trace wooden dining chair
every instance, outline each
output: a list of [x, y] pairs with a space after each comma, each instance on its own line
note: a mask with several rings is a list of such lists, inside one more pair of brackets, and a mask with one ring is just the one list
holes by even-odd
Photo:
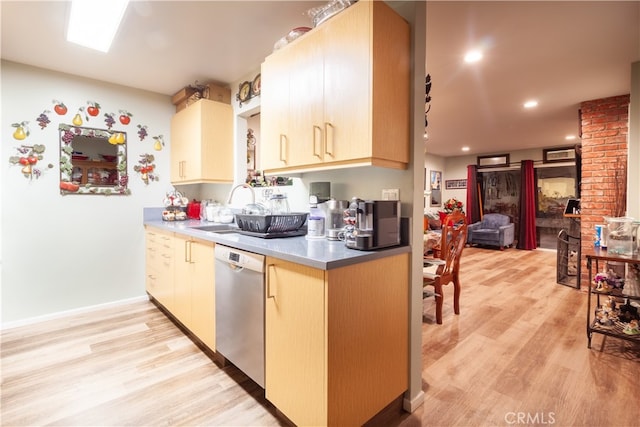
[[[455, 314], [459, 314], [459, 308], [460, 286], [459, 275], [460, 259], [467, 240], [467, 227], [466, 216], [459, 211], [455, 211], [446, 217], [443, 223], [442, 233], [440, 245], [439, 257], [435, 258], [424, 258], [423, 277], [423, 299], [427, 297], [435, 295], [436, 307], [436, 322], [442, 325], [443, 286], [453, 282], [454, 288], [454, 310]], [[435, 292], [430, 292], [426, 287], [433, 286]]]

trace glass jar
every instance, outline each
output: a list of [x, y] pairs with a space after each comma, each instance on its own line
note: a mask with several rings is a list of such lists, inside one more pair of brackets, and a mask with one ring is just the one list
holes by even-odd
[[269, 200], [269, 209], [272, 214], [286, 214], [290, 212], [289, 206], [286, 194], [277, 193], [272, 195]]

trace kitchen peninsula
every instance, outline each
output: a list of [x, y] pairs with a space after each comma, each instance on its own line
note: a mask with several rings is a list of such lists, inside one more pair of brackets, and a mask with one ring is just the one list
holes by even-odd
[[[210, 223], [193, 220], [171, 222], [163, 221], [156, 209], [145, 209], [144, 221], [148, 243], [147, 288], [149, 295], [199, 340], [215, 352], [215, 339], [207, 341], [198, 335], [195, 318], [215, 319], [214, 313], [197, 314], [203, 305], [214, 311], [216, 302], [202, 301], [200, 290], [208, 288], [208, 293], [214, 296], [215, 282], [213, 272], [215, 244], [220, 244], [266, 256], [265, 280], [268, 290], [265, 294], [265, 395], [285, 417], [298, 425], [362, 425], [408, 389], [408, 332], [406, 328], [409, 298], [409, 245], [376, 251], [360, 251], [346, 248], [342, 241], [308, 240], [303, 236], [274, 239], [264, 239], [235, 233], [204, 231], [197, 228]], [[179, 272], [184, 261], [197, 271], [212, 272], [208, 275], [197, 274], [186, 280]], [[157, 254], [154, 238], [160, 236], [165, 239], [159, 268], [152, 255]], [[207, 337], [215, 336], [215, 323], [212, 319], [205, 331], [200, 333]], [[161, 288], [155, 287], [158, 280], [164, 284]], [[184, 300], [191, 309], [185, 310]], [[181, 295], [183, 303], [176, 304]]]

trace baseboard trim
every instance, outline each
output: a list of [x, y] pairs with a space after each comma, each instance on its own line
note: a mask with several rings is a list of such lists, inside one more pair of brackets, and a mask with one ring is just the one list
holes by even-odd
[[0, 326], [0, 330], [2, 331], [24, 326], [31, 325], [51, 320], [63, 318], [75, 315], [99, 310], [138, 302], [149, 301], [148, 295], [145, 295], [137, 297], [84, 307], [38, 316], [5, 323]]
[[412, 413], [424, 403], [424, 398], [425, 394], [422, 390], [410, 400], [405, 394], [405, 398], [403, 400], [403, 409], [408, 412]]

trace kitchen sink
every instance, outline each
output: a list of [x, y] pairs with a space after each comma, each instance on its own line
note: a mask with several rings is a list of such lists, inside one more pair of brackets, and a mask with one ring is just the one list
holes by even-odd
[[212, 232], [222, 234], [233, 233], [239, 231], [239, 227], [233, 223], [233, 225], [229, 224], [217, 224], [219, 225], [214, 225], [195, 227], [190, 227], [194, 229], [207, 232]]

